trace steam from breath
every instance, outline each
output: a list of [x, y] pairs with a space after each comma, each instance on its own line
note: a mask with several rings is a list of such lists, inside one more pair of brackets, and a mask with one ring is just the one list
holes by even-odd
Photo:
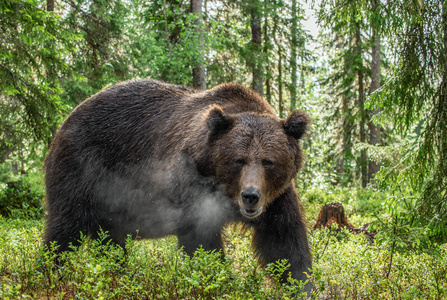
[[225, 195], [224, 187], [217, 185], [212, 178], [204, 177], [199, 174], [193, 161], [185, 155], [179, 155], [168, 160], [144, 162], [137, 166], [118, 168], [119, 171], [110, 172], [102, 168], [95, 168], [98, 176], [94, 186], [95, 199], [100, 203], [98, 211], [98, 219], [105, 220], [109, 225], [111, 233], [116, 239], [123, 239], [129, 234], [135, 234], [138, 230], [138, 235], [143, 238], [154, 238], [176, 233], [177, 230], [184, 226], [193, 224], [194, 231], [214, 231], [220, 228], [226, 223], [235, 219], [237, 210], [233, 200]]

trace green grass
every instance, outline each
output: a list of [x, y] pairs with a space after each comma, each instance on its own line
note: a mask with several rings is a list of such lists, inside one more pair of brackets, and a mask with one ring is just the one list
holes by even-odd
[[[54, 256], [51, 251], [44, 251], [41, 246], [43, 222], [39, 220], [6, 219], [0, 218], [0, 299], [293, 299], [296, 285], [280, 284], [273, 274], [284, 269], [285, 261], [264, 269], [259, 266], [250, 248], [251, 233], [236, 226], [226, 229], [225, 261], [221, 261], [218, 253], [209, 253], [199, 250], [194, 257], [189, 257], [177, 248], [176, 237], [141, 241], [127, 240], [127, 257], [122, 249], [106, 243], [84, 239], [81, 247], [63, 255], [64, 264], [59, 268], [54, 265]], [[314, 261], [313, 276], [315, 299], [447, 299], [447, 245], [432, 245], [424, 250], [416, 250], [397, 248], [393, 250], [389, 241], [380, 230], [373, 244], [362, 235], [356, 235], [343, 231], [337, 234], [329, 230], [310, 230], [310, 239]], [[382, 195], [371, 193], [365, 195], [357, 191], [340, 190], [327, 195], [319, 191], [310, 191], [303, 195], [310, 226], [314, 223], [319, 209], [323, 203], [342, 202], [347, 212], [349, 221], [359, 226], [371, 220], [374, 211], [381, 212]]]

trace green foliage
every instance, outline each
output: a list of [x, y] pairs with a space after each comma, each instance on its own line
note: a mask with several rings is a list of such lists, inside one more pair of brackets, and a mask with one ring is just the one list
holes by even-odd
[[174, 238], [139, 242], [129, 239], [126, 244], [127, 256], [120, 247], [110, 243], [105, 232], [96, 241], [81, 237], [82, 245], [62, 254], [58, 260], [64, 263], [57, 267], [54, 262], [55, 255], [52, 249], [43, 250], [39, 242], [42, 223], [38, 222], [0, 219], [0, 229], [6, 233], [0, 237], [0, 298], [5, 299], [49, 297], [83, 299], [143, 299], [292, 299], [291, 292], [297, 292], [299, 285], [291, 279], [289, 284], [280, 284], [277, 279], [284, 270], [285, 262], [270, 265], [265, 269], [258, 267], [252, 252], [248, 250], [250, 246], [247, 236], [232, 239], [227, 246], [227, 259], [222, 262], [220, 253], [207, 252], [200, 248], [191, 258], [178, 249]]
[[383, 108], [379, 121], [392, 123], [395, 129], [404, 136], [397, 148], [400, 154], [391, 166], [382, 171], [378, 178], [380, 184], [387, 186], [406, 202], [406, 224], [410, 226], [429, 226], [433, 240], [447, 241], [446, 221], [447, 217], [447, 166], [445, 156], [447, 149], [447, 127], [445, 121], [447, 117], [447, 100], [445, 89], [447, 82], [446, 62], [447, 30], [445, 26], [447, 18], [447, 7], [445, 1], [435, 1], [427, 6], [422, 2], [398, 1], [387, 7], [388, 25], [383, 32], [390, 38], [390, 46], [400, 55], [396, 57], [382, 89], [371, 97], [369, 105]]
[[[0, 238], [0, 298], [76, 297], [81, 298], [218, 298], [285, 299], [297, 289], [296, 284], [282, 285], [275, 279], [288, 263], [283, 261], [263, 269], [258, 267], [249, 248], [249, 237], [228, 231], [227, 260], [221, 264], [218, 253], [205, 253], [201, 249], [191, 258], [178, 251], [172, 239], [144, 242], [128, 241], [129, 258], [124, 263], [122, 250], [108, 243], [104, 235], [101, 242], [85, 240], [82, 246], [67, 255], [67, 264], [59, 268], [54, 265], [54, 253], [38, 247], [42, 223], [22, 220], [39, 218], [42, 214], [43, 190], [40, 172], [43, 158], [58, 126], [75, 105], [101, 89], [120, 80], [148, 77], [190, 86], [192, 82], [192, 67], [201, 61], [206, 65], [208, 86], [231, 81], [251, 86], [253, 53], [258, 51], [256, 64], [262, 63], [266, 99], [282, 114], [285, 107], [306, 109], [314, 119], [312, 135], [302, 143], [307, 156], [305, 169], [299, 173], [295, 183], [301, 188], [310, 223], [316, 218], [322, 203], [343, 202], [350, 223], [359, 226], [371, 221], [379, 232], [373, 245], [360, 236], [314, 231], [311, 236], [315, 260], [314, 275], [316, 291], [320, 298], [446, 298], [445, 245], [436, 245], [434, 241], [445, 242], [447, 235], [447, 168], [446, 83], [447, 11], [445, 1], [394, 1], [382, 6], [380, 1], [342, 1], [322, 0], [318, 17], [327, 34], [322, 36], [317, 72], [312, 74], [312, 54], [306, 47], [311, 38], [300, 27], [305, 12], [283, 1], [204, 2], [204, 54], [200, 49], [195, 27], [196, 16], [191, 15], [188, 1], [65, 0], [57, 3], [55, 12], [46, 12], [44, 0], [9, 0], [0, 2], [0, 224], [3, 234]], [[383, 145], [373, 146], [359, 142], [359, 123], [364, 120], [357, 106], [357, 70], [365, 71], [365, 91], [369, 83], [371, 27], [375, 28], [387, 48], [383, 51], [383, 88], [367, 97], [366, 109], [381, 111], [372, 119], [383, 127]], [[360, 152], [364, 150], [383, 167], [368, 189], [358, 189]], [[254, 46], [251, 40], [250, 11], [261, 17], [263, 46]], [[354, 34], [360, 26], [361, 34], [358, 45]]]
[[[322, 124], [324, 132], [333, 132], [323, 155], [328, 165], [332, 166], [332, 172], [324, 172], [328, 182], [344, 185], [357, 184], [359, 154], [367, 150], [371, 160], [381, 164], [382, 169], [370, 185], [384, 189], [388, 189], [404, 212], [398, 216], [392, 214], [384, 221], [394, 225], [396, 216], [403, 228], [409, 226], [422, 233], [428, 228], [432, 239], [441, 242], [446, 241], [447, 199], [447, 163], [444, 155], [447, 151], [447, 105], [446, 90], [447, 84], [446, 59], [447, 35], [447, 6], [445, 1], [423, 2], [402, 0], [384, 4], [379, 1], [323, 1], [317, 10], [320, 23], [328, 33], [324, 41], [329, 57], [328, 72], [322, 81], [328, 88], [328, 94], [333, 95], [327, 102], [326, 122]], [[366, 109], [379, 113], [371, 120], [382, 127], [382, 146], [371, 146], [364, 142], [359, 143], [358, 123], [362, 121], [361, 110], [357, 108], [356, 88], [359, 84], [354, 75], [362, 66], [369, 77], [370, 60], [368, 52], [372, 43], [371, 28], [380, 38], [385, 49], [382, 53], [382, 87], [367, 97]], [[357, 44], [358, 37], [354, 36], [357, 26], [361, 29], [361, 44]], [[357, 47], [361, 47], [361, 57]], [[334, 172], [342, 176], [333, 176]]]
[[[187, 85], [191, 85], [192, 81], [192, 67], [203, 58], [203, 54], [199, 50], [199, 40], [194, 29], [195, 23], [197, 17], [189, 12], [189, 5], [182, 2], [173, 1], [168, 4], [160, 1], [156, 1], [150, 4], [143, 4], [138, 1], [133, 2], [132, 10], [134, 21], [129, 27], [132, 41], [129, 48], [133, 64], [138, 70], [138, 76], [145, 77], [151, 77], [173, 83]], [[205, 54], [209, 51], [210, 38], [218, 39], [211, 25], [211, 32], [205, 30]]]
[[[331, 97], [322, 102], [326, 113], [324, 125], [332, 130], [330, 140], [325, 155], [336, 173], [334, 183], [346, 186], [360, 179], [362, 180], [362, 186], [366, 187], [367, 179], [367, 164], [366, 151], [362, 149], [355, 149], [357, 144], [367, 142], [366, 127], [368, 120], [368, 114], [365, 110], [364, 101], [370, 81], [371, 67], [368, 57], [371, 50], [372, 39], [366, 32], [371, 30], [372, 23], [370, 19], [371, 9], [369, 5], [370, 1], [346, 1], [336, 2], [323, 0], [318, 10], [318, 21], [325, 30], [321, 40], [328, 63], [323, 66], [323, 72], [330, 72], [322, 78], [321, 84], [327, 89], [327, 93]], [[333, 124], [329, 128], [328, 124]]]
[[[38, 0], [32, 0], [20, 1], [13, 0], [0, 2], [0, 21], [2, 25], [0, 40], [0, 97], [1, 117], [0, 128], [8, 128], [9, 135], [13, 133], [14, 124], [23, 123], [22, 127], [28, 135], [32, 135], [37, 141], [51, 136], [51, 129], [52, 124], [47, 117], [52, 116], [58, 111], [60, 103], [59, 95], [61, 91], [58, 78], [59, 74], [67, 72], [67, 65], [64, 57], [70, 49], [70, 42], [77, 37], [65, 29], [61, 24], [61, 17], [43, 10], [38, 6], [42, 3]], [[2, 141], [7, 137], [2, 135]]]
[[[113, 299], [131, 298], [166, 299], [294, 299], [291, 294], [297, 292], [301, 284], [289, 279], [289, 284], [282, 284], [277, 280], [287, 265], [287, 261], [279, 261], [264, 268], [259, 267], [250, 248], [250, 232], [240, 232], [239, 227], [231, 227], [226, 230], [225, 258], [222, 262], [220, 253], [209, 253], [200, 248], [191, 258], [177, 248], [176, 239], [171, 237], [158, 240], [142, 241], [128, 240], [126, 244], [127, 256], [121, 248], [110, 243], [105, 232], [101, 234], [99, 239], [93, 240], [82, 237], [82, 245], [69, 252], [61, 254], [62, 265], [55, 265], [55, 252], [43, 248], [40, 243], [43, 221], [38, 221], [0, 218], [0, 272], [0, 299], [34, 298]], [[337, 234], [328, 230], [314, 230], [309, 234], [314, 260], [311, 279], [314, 285], [313, 296], [318, 299], [357, 299], [361, 298], [376, 299], [442, 299], [447, 297], [447, 245], [432, 244], [424, 251], [408, 251], [403, 247], [396, 247], [392, 252], [392, 245], [380, 230], [373, 244], [362, 235], [356, 235], [343, 231]]]
[[65, 15], [61, 24], [71, 32], [81, 37], [73, 42], [74, 48], [66, 59], [73, 74], [69, 76], [64, 76], [62, 80], [63, 98], [65, 103], [73, 107], [108, 85], [130, 78], [130, 60], [126, 53], [127, 42], [124, 38], [124, 33], [126, 29], [126, 17], [129, 12], [127, 5], [120, 0], [107, 1], [97, 0], [80, 0], [63, 2], [62, 9]]
[[378, 149], [373, 149], [376, 154], [378, 159], [383, 163], [383, 167], [380, 172], [376, 174], [376, 183], [379, 188], [388, 190], [392, 196], [387, 203], [389, 207], [399, 207], [399, 209], [389, 213], [387, 219], [382, 222], [386, 223], [395, 224], [397, 219], [402, 229], [409, 227], [412, 229], [405, 229], [410, 235], [408, 239], [414, 239], [410, 236], [418, 232], [422, 235], [426, 235], [434, 240], [443, 241], [447, 236], [447, 232], [445, 224], [446, 212], [446, 208], [443, 202], [443, 185], [433, 185], [440, 179], [436, 177], [436, 165], [423, 159], [417, 154], [424, 153], [427, 155], [432, 149], [424, 147], [424, 139], [415, 132], [405, 137], [400, 139], [400, 143], [393, 146], [386, 147], [378, 147]]
[[326, 299], [421, 299], [441, 299], [447, 297], [447, 254], [447, 245], [433, 245], [428, 252], [417, 252], [395, 251], [391, 259], [391, 246], [376, 241], [373, 245], [364, 236], [345, 233], [347, 238], [340, 240], [330, 230], [314, 230], [311, 235], [311, 241], [313, 246], [314, 264], [314, 283], [319, 297]]
[[357, 227], [370, 221], [378, 232], [372, 244], [364, 235], [355, 235], [346, 230], [339, 233], [328, 230], [312, 230], [310, 236], [314, 260], [313, 267], [313, 281], [320, 298], [331, 299], [356, 299], [363, 298], [376, 299], [380, 298], [391, 299], [443, 299], [447, 294], [447, 268], [445, 267], [447, 250], [446, 244], [440, 245], [431, 243], [429, 238], [431, 234], [430, 228], [415, 224], [408, 225], [408, 215], [415, 216], [414, 212], [409, 213], [407, 208], [409, 199], [387, 193], [361, 189], [336, 189], [328, 193], [320, 189], [313, 189], [303, 194], [303, 200], [306, 207], [309, 222], [315, 221], [322, 204], [337, 202], [342, 203], [349, 221]]
[[368, 223], [377, 221], [377, 217], [380, 216], [387, 211], [388, 199], [389, 197], [387, 193], [383, 192], [379, 192], [371, 189], [353, 188], [335, 188], [323, 190], [318, 188], [314, 188], [304, 192], [301, 195], [307, 214], [307, 220], [312, 223], [316, 221], [317, 217], [322, 205], [332, 203], [342, 203], [349, 222], [358, 227]]
[[7, 217], [31, 219], [39, 219], [42, 217], [43, 209], [44, 194], [42, 186], [28, 180], [27, 176], [22, 176], [16, 181], [11, 181], [0, 185], [0, 216]]

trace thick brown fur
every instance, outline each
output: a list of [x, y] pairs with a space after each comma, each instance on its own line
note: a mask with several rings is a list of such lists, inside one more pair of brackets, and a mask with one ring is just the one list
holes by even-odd
[[201, 245], [207, 250], [222, 249], [221, 229], [224, 225], [236, 220], [254, 228], [254, 250], [265, 264], [281, 259], [288, 259], [293, 278], [306, 280], [304, 273], [312, 266], [305, 225], [297, 196], [292, 182], [302, 165], [303, 157], [299, 142], [311, 121], [303, 111], [293, 111], [286, 120], [279, 119], [266, 101], [253, 91], [234, 84], [224, 84], [206, 91], [198, 91], [153, 80], [137, 80], [119, 83], [100, 92], [80, 104], [62, 125], [54, 140], [45, 164], [48, 216], [45, 237], [45, 243], [57, 242], [60, 251], [68, 250], [70, 243], [77, 244], [81, 233], [95, 237], [99, 229], [108, 231], [112, 240], [123, 246], [127, 234], [138, 235], [143, 238], [152, 238], [175, 234], [188, 254]]

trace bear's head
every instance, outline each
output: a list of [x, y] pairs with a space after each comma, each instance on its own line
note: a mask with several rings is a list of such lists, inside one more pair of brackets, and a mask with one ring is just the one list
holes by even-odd
[[209, 140], [214, 174], [217, 181], [225, 186], [228, 196], [235, 200], [243, 216], [249, 218], [254, 218], [263, 213], [270, 203], [284, 192], [302, 165], [303, 156], [298, 140], [306, 133], [310, 120], [305, 112], [296, 110], [291, 113], [286, 120], [282, 120], [270, 114], [247, 113], [227, 114], [218, 106], [213, 106], [207, 114], [206, 121], [209, 132]]

